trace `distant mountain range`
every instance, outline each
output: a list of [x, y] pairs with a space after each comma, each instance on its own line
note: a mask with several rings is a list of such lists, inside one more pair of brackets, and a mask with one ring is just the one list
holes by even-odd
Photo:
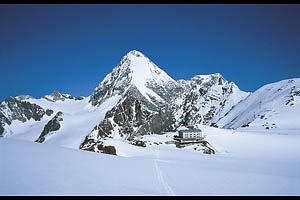
[[186, 128], [197, 128], [201, 125], [207, 125], [220, 128], [233, 129], [243, 128], [251, 130], [267, 129], [274, 131], [291, 128], [297, 132], [300, 128], [300, 78], [285, 80], [263, 86], [253, 93], [241, 91], [236, 84], [225, 79], [218, 73], [207, 75], [197, 75], [189, 80], [174, 80], [144, 55], [140, 52], [135, 50], [128, 52], [88, 97], [74, 97], [69, 94], [62, 94], [56, 91], [39, 99], [34, 98], [28, 95], [22, 95], [5, 99], [0, 105], [0, 136], [22, 139], [44, 143], [51, 143], [68, 147], [105, 153], [115, 154], [114, 146], [105, 146], [105, 138], [124, 139], [136, 144], [135, 137], [147, 134], [162, 134]]

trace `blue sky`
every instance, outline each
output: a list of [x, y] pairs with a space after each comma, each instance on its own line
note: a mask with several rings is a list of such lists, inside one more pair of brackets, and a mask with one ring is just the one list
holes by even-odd
[[9, 96], [28, 94], [38, 98], [55, 90], [75, 96], [88, 96], [128, 51], [135, 49], [142, 52], [174, 79], [187, 79], [200, 74], [221, 73], [225, 79], [233, 81], [243, 90], [252, 92], [264, 85], [284, 79], [300, 77], [300, 5], [283, 4], [279, 5], [236, 5], [232, 4], [224, 5], [193, 4], [183, 5], [131, 5], [111, 5], [103, 4], [85, 5], [81, 4], [73, 5], [15, 5], [0, 5], [0, 69], [1, 73], [0, 86], [0, 102]]

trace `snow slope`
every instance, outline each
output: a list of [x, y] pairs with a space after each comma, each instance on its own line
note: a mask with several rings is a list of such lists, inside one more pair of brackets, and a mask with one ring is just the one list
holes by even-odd
[[[202, 126], [203, 131], [207, 139], [218, 152], [214, 155], [207, 155], [195, 150], [191, 147], [180, 149], [171, 144], [153, 145], [144, 148], [126, 144], [120, 140], [111, 140], [123, 147], [124, 156], [116, 156], [60, 147], [50, 144], [42, 144], [8, 138], [0, 138], [0, 173], [1, 177], [0, 188], [0, 195], [300, 195], [300, 136], [293, 134], [288, 135], [270, 134], [266, 132], [255, 133], [241, 132]], [[162, 135], [149, 135], [145, 140], [165, 141], [172, 133]]]
[[245, 131], [260, 131], [266, 129], [270, 132], [275, 132], [280, 133], [287, 129], [291, 135], [291, 131], [296, 134], [300, 134], [300, 78], [284, 80], [270, 84], [264, 86], [248, 96], [247, 98], [238, 104], [216, 123], [221, 127], [228, 128], [240, 128], [244, 126]]
[[[37, 104], [46, 109], [52, 109], [54, 112], [54, 114], [60, 111], [64, 113], [63, 117], [63, 121], [61, 123], [61, 128], [49, 137], [47, 137], [45, 143], [55, 144], [61, 146], [77, 149], [84, 139], [86, 135], [88, 135], [97, 123], [104, 119], [105, 113], [110, 109], [117, 103], [120, 98], [119, 96], [113, 96], [110, 101], [106, 101], [99, 107], [95, 107], [90, 105], [89, 101], [89, 97], [86, 97], [82, 100], [77, 101], [69, 99], [62, 101], [51, 102], [43, 98], [39, 99], [31, 99], [25, 100], [29, 102]], [[53, 115], [42, 118], [42, 120], [37, 122], [32, 120], [27, 122], [23, 123], [17, 120], [13, 121], [9, 128], [14, 134], [8, 137], [25, 140], [34, 141], [38, 138], [47, 122], [53, 117]]]

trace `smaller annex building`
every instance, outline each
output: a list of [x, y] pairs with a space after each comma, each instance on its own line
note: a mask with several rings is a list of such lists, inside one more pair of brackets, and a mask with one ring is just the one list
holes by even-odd
[[185, 146], [191, 144], [197, 143], [201, 143], [202, 142], [204, 138], [202, 134], [202, 130], [200, 129], [189, 129], [187, 130], [179, 130], [178, 132], [178, 136], [176, 135], [174, 136], [175, 144], [179, 146]]

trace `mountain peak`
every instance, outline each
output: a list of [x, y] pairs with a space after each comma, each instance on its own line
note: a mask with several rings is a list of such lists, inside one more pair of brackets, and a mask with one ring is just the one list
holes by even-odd
[[198, 84], [210, 86], [215, 84], [222, 85], [228, 82], [231, 82], [224, 79], [224, 77], [219, 73], [212, 73], [214, 74], [201, 75], [197, 75], [191, 78], [192, 81], [197, 83]]
[[126, 54], [125, 54], [121, 60], [119, 65], [116, 67], [125, 67], [123, 66], [131, 67], [132, 65], [132, 63], [134, 63], [138, 61], [140, 66], [142, 62], [143, 63], [149, 63], [151, 62], [149, 58], [147, 57], [142, 53], [136, 50], [132, 50], [130, 51]]
[[132, 56], [141, 57], [145, 57], [144, 54], [139, 51], [135, 50], [133, 50], [129, 51], [126, 55], [127, 56], [134, 55]]
[[[125, 55], [121, 60], [119, 64], [113, 69], [95, 89], [91, 97], [92, 105], [100, 104], [104, 99], [116, 95], [124, 95], [127, 90], [132, 87], [135, 87], [140, 93], [145, 98], [150, 102], [152, 97], [154, 97], [158, 100], [164, 101], [162, 97], [160, 97], [165, 95], [158, 95], [158, 91], [154, 92], [155, 88], [160, 87], [161, 92], [164, 90], [167, 90], [166, 87], [171, 88], [175, 88], [179, 86], [176, 81], [172, 79], [169, 75], [157, 66], [148, 58], [143, 54], [136, 50], [132, 50]], [[166, 91], [163, 93], [167, 94]]]

